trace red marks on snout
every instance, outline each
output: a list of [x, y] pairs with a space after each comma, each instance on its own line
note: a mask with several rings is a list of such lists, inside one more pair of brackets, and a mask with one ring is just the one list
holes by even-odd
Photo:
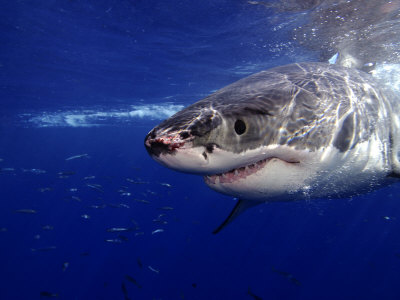
[[187, 141], [182, 141], [182, 139], [180, 139], [179, 135], [168, 135], [156, 137], [149, 134], [146, 139], [145, 141], [145, 145], [147, 150], [151, 155], [158, 156], [161, 154], [172, 154], [178, 149], [183, 147]]
[[[185, 144], [186, 143], [181, 141], [181, 140], [174, 137], [167, 136], [165, 137], [160, 137], [153, 140], [153, 143], [158, 143], [167, 146], [168, 150], [173, 151], [176, 149], [183, 147]], [[151, 141], [150, 143], [152, 143]]]

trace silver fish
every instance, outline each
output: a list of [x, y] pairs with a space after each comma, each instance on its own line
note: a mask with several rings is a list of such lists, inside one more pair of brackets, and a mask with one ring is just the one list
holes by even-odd
[[36, 214], [37, 212], [36, 210], [32, 209], [19, 209], [14, 211], [17, 213], [28, 214]]
[[85, 158], [89, 158], [89, 155], [87, 154], [79, 154], [81, 155], [76, 155], [69, 157], [65, 159], [67, 161], [76, 159]]

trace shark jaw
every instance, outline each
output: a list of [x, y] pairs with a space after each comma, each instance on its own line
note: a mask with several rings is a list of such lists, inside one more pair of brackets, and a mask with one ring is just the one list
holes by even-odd
[[307, 162], [296, 159], [287, 160], [281, 156], [271, 155], [266, 158], [254, 162], [219, 174], [204, 176], [205, 183], [212, 189], [218, 192], [245, 200], [249, 200], [258, 202], [273, 201], [286, 201], [291, 200], [295, 194], [302, 193], [310, 183], [310, 179], [315, 172]]
[[298, 150], [285, 145], [276, 145], [262, 146], [258, 148], [237, 153], [227, 151], [215, 144], [212, 151], [207, 151], [207, 146], [193, 146], [192, 140], [183, 141], [179, 140], [157, 138], [153, 141], [146, 140], [146, 147], [152, 148], [163, 147], [163, 151], [157, 151], [150, 153], [155, 160], [161, 164], [176, 171], [199, 175], [203, 176], [206, 184], [212, 189], [218, 192], [245, 200], [250, 200], [261, 202], [278, 200], [283, 201], [279, 197], [291, 195], [299, 190], [303, 190], [314, 171], [310, 166], [317, 166], [309, 161], [315, 159], [315, 154], [307, 150]]

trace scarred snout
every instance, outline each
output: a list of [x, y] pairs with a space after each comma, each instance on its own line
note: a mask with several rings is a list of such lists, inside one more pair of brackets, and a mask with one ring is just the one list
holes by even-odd
[[157, 129], [155, 128], [149, 132], [146, 136], [144, 141], [145, 147], [149, 154], [153, 157], [160, 157], [161, 154], [174, 154], [175, 150], [184, 146], [188, 142], [192, 140], [187, 132], [183, 133], [163, 133], [159, 134]]

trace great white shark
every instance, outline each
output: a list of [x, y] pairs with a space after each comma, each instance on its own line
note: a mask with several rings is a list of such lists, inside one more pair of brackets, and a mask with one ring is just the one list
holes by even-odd
[[183, 109], [151, 130], [145, 138], [145, 147], [152, 158], [163, 165], [175, 170], [204, 176], [205, 183], [213, 190], [239, 199], [231, 214], [213, 233], [217, 232], [247, 208], [265, 202], [321, 198], [339, 198], [348, 197], [371, 191], [392, 183], [400, 174], [400, 101], [390, 91], [386, 91], [369, 74], [353, 69], [322, 63], [297, 63], [269, 69], [240, 80]]

